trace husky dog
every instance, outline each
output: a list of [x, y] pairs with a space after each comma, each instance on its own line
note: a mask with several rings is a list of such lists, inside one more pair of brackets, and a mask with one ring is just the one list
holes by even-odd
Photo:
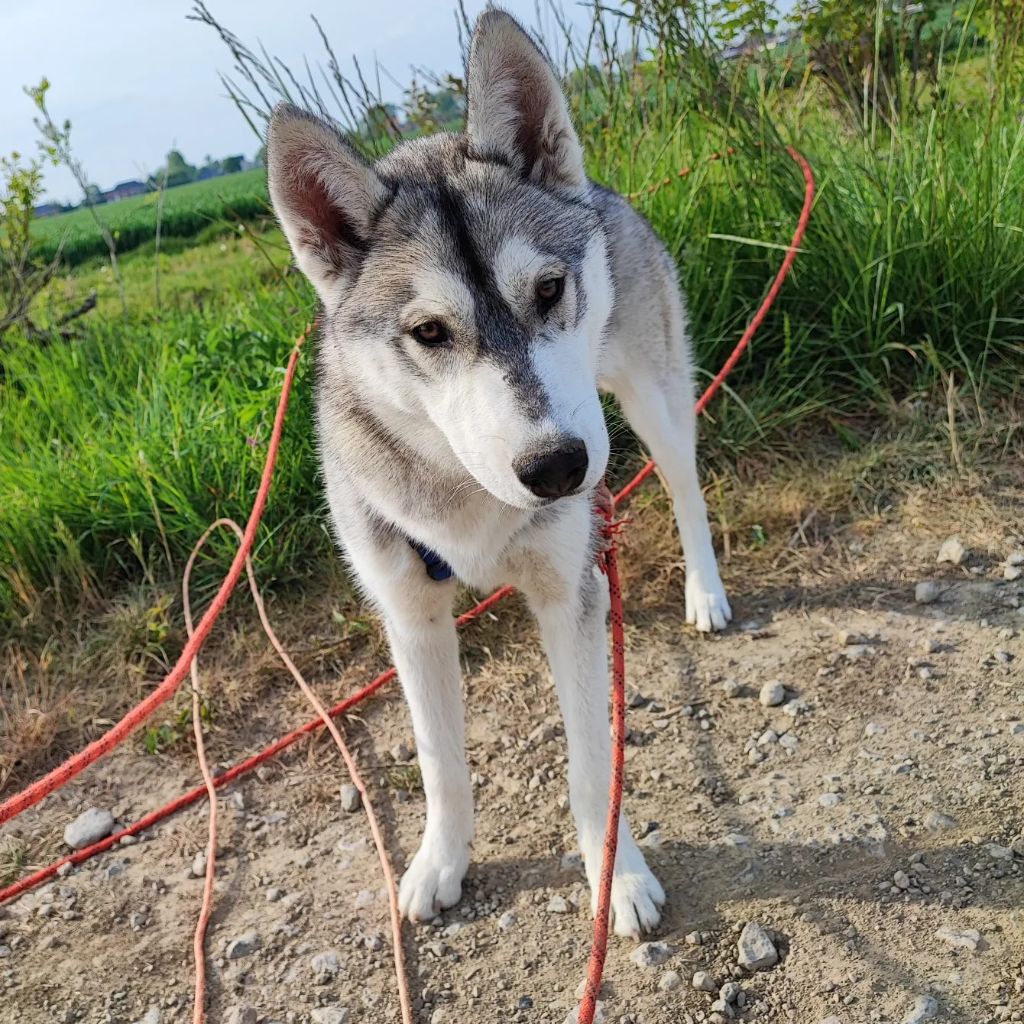
[[[670, 485], [686, 563], [686, 618], [701, 631], [723, 628], [732, 615], [720, 580], [696, 468], [693, 377], [677, 269], [649, 226], [623, 198], [591, 182], [559, 82], [541, 51], [510, 15], [491, 8], [476, 23], [469, 60], [467, 130], [404, 142], [375, 164], [368, 163], [330, 124], [286, 104], [275, 109], [268, 135], [269, 191], [295, 258], [321, 299], [317, 416], [320, 454], [334, 528], [365, 593], [382, 615], [413, 723], [427, 803], [423, 842], [400, 883], [400, 909], [413, 921], [427, 920], [459, 900], [473, 836], [473, 796], [466, 762], [459, 656], [452, 612], [457, 578], [475, 588], [510, 582], [521, 590], [538, 620], [563, 715], [568, 746], [570, 799], [592, 893], [597, 894], [610, 772], [605, 584], [594, 568], [600, 530], [593, 506], [610, 451], [598, 390], [612, 391]], [[665, 895], [621, 818], [612, 899], [616, 933], [633, 937], [656, 926]]]

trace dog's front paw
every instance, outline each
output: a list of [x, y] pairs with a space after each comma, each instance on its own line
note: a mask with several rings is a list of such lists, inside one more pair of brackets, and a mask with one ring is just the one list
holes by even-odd
[[686, 622], [695, 626], [700, 633], [723, 630], [732, 617], [732, 612], [723, 586], [716, 573], [714, 580], [705, 580], [695, 573], [689, 573], [685, 581]]
[[424, 922], [434, 919], [440, 911], [456, 904], [460, 900], [462, 881], [467, 871], [469, 860], [469, 843], [455, 844], [425, 835], [421, 846], [401, 881], [399, 889], [399, 911], [412, 922]]
[[[634, 846], [632, 850], [628, 848], [621, 850], [616, 859], [616, 870], [612, 885], [611, 906], [613, 918], [614, 932], [618, 936], [637, 939], [657, 926], [660, 920], [661, 908], [665, 901], [665, 894], [661, 885], [647, 865], [641, 853]], [[597, 915], [597, 885], [592, 887], [592, 912]]]

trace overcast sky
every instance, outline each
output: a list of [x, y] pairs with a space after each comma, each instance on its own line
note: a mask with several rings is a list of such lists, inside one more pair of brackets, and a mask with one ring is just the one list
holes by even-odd
[[[35, 152], [33, 106], [21, 89], [46, 75], [52, 83], [48, 104], [56, 120], [71, 119], [73, 148], [92, 180], [105, 189], [124, 179], [141, 178], [157, 169], [173, 142], [193, 164], [209, 154], [216, 158], [239, 152], [251, 157], [260, 143], [225, 94], [217, 73], [231, 70], [230, 54], [211, 28], [186, 20], [192, 0], [134, 0], [133, 4], [93, 0], [0, 0], [0, 152]], [[211, 13], [251, 46], [259, 41], [292, 66], [300, 66], [303, 55], [319, 59], [323, 50], [308, 14], [316, 13], [341, 59], [355, 53], [365, 68], [377, 57], [401, 84], [408, 82], [412, 65], [459, 72], [461, 67], [452, 0], [207, 0]], [[63, 167], [46, 171], [47, 197], [78, 202], [81, 197], [69, 172]], [[502, 5], [532, 24], [535, 0], [504, 0]], [[470, 17], [482, 10], [486, 0], [466, 0]], [[400, 89], [388, 87], [389, 98], [401, 100]]]

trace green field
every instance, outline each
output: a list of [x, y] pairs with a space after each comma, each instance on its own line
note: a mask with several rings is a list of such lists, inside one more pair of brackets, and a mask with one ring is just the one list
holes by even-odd
[[[266, 173], [262, 168], [175, 187], [165, 192], [160, 220], [162, 237], [194, 237], [212, 225], [263, 218], [270, 215], [266, 186]], [[107, 247], [90, 211], [84, 207], [67, 213], [37, 220], [34, 226], [40, 257], [49, 262], [60, 249], [65, 265], [75, 266], [93, 257], [106, 257]], [[96, 206], [95, 213], [115, 238], [118, 252], [127, 252], [155, 238], [158, 215], [159, 196], [156, 191], [144, 195]]]
[[[797, 266], [754, 344], [703, 423], [703, 458], [717, 476], [768, 464], [782, 452], [800, 458], [812, 437], [855, 448], [890, 424], [917, 417], [924, 431], [1001, 405], [1020, 408], [1024, 345], [1024, 137], [1020, 87], [1000, 80], [992, 62], [970, 55], [970, 90], [953, 55], [933, 96], [886, 126], [876, 115], [854, 125], [816, 85], [757, 69], [714, 66], [698, 53], [665, 46], [656, 62], [635, 73], [589, 74], [573, 97], [592, 176], [637, 200], [679, 263], [702, 380], [715, 371], [763, 296], [800, 211], [804, 184], [781, 144], [790, 141], [808, 155], [818, 176], [819, 196]], [[205, 525], [217, 516], [247, 517], [283, 372], [294, 338], [314, 314], [312, 291], [288, 266], [279, 233], [259, 227], [154, 254], [145, 244], [121, 260], [129, 307], [123, 316], [109, 269], [95, 260], [56, 281], [47, 300], [56, 310], [97, 288], [100, 306], [80, 323], [81, 338], [44, 347], [22, 339], [5, 354], [0, 394], [0, 628], [44, 630], [54, 607], [108, 597], [140, 579], [169, 587]], [[330, 548], [312, 447], [308, 356], [301, 371], [258, 552], [262, 580], [281, 584], [325, 568]], [[164, 231], [191, 235], [226, 216], [265, 211], [264, 179], [256, 172], [169, 191]], [[152, 196], [103, 209], [124, 242], [144, 243], [155, 222]], [[82, 214], [39, 224], [41, 243], [53, 245], [63, 225], [74, 226], [65, 255], [83, 260], [104, 251]], [[233, 544], [224, 539], [201, 568], [200, 582], [209, 587], [224, 566]], [[711, 157], [730, 145], [736, 152], [725, 160]], [[645, 190], [666, 177], [672, 182], [649, 195]]]

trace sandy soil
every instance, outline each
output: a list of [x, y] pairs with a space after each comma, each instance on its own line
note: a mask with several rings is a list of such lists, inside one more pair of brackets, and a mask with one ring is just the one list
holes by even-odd
[[[612, 939], [603, 1007], [608, 1022], [659, 1024], [730, 1019], [808, 1024], [932, 1019], [967, 1024], [1024, 1019], [1024, 582], [1006, 580], [1006, 559], [1024, 548], [1024, 513], [1012, 487], [996, 500], [922, 489], [888, 512], [816, 534], [805, 518], [775, 572], [734, 557], [727, 571], [738, 620], [722, 637], [700, 638], [682, 627], [679, 569], [663, 544], [664, 521], [637, 530], [626, 553], [630, 691], [627, 809], [670, 898], [657, 939], [669, 945], [668, 961], [649, 969], [632, 962], [634, 943]], [[563, 1024], [585, 971], [592, 922], [565, 798], [565, 755], [548, 676], [530, 624], [514, 604], [465, 634], [469, 743], [479, 814], [474, 858], [461, 903], [430, 927], [404, 929], [419, 1022]], [[302, 745], [224, 792], [216, 912], [209, 937], [212, 1022], [357, 1024], [399, 1020], [380, 877], [364, 818], [340, 808], [341, 769], [323, 737]], [[190, 868], [205, 839], [205, 807], [196, 807], [0, 911], [0, 1020], [7, 1024], [183, 1022], [191, 1019], [191, 938], [202, 885]], [[4, 831], [40, 864], [61, 851], [63, 826], [83, 809], [98, 805], [126, 822], [197, 781], [186, 744], [154, 757], [135, 742]], [[369, 777], [399, 869], [414, 850], [423, 818], [422, 794], [401, 745], [412, 743], [404, 707], [394, 689], [346, 723]], [[208, 744], [224, 763], [310, 716], [264, 657], [233, 731], [218, 720]], [[340, 695], [378, 671], [385, 655], [371, 642], [320, 669], [325, 695]], [[775, 967], [752, 973], [737, 967], [737, 934], [748, 920], [769, 928], [782, 958]], [[742, 986], [742, 1004], [711, 1009], [719, 994], [691, 987], [696, 971]], [[969, 554], [961, 566], [935, 563], [940, 543], [957, 524]], [[786, 684], [784, 705], [763, 707], [758, 691], [774, 679]], [[928, 578], [941, 584], [934, 603], [915, 602], [915, 584]], [[211, 657], [213, 679], [237, 649], [237, 638]]]

